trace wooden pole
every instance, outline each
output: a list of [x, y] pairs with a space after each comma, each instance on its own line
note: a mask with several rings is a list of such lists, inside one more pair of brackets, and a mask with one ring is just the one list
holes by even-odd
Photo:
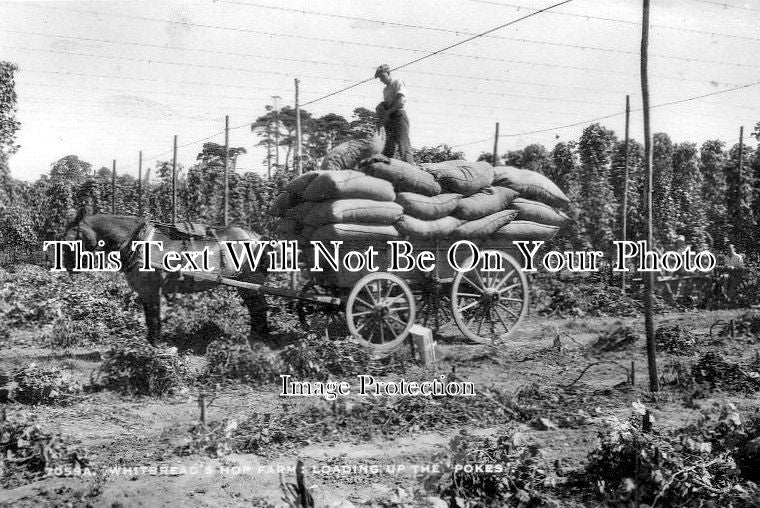
[[116, 160], [113, 160], [112, 175], [112, 184], [111, 207], [111, 214], [114, 215], [116, 214]]
[[740, 127], [739, 144], [739, 159], [738, 166], [739, 178], [741, 179], [742, 174], [743, 170], [743, 150], [744, 146], [743, 141], [743, 126]]
[[[627, 208], [629, 181], [629, 128], [630, 106], [630, 96], [626, 94], [625, 126], [624, 177], [622, 208], [622, 241], [627, 241]], [[626, 283], [625, 273], [624, 270], [621, 274], [621, 289], [623, 293], [625, 293]]]
[[172, 175], [172, 224], [175, 224], [177, 221], [177, 203], [176, 180], [177, 154], [177, 135], [174, 135], [173, 150]]
[[229, 116], [225, 115], [225, 138], [224, 169], [224, 174], [223, 181], [224, 179], [223, 198], [223, 222], [224, 226], [228, 226], [228, 167], [229, 145]]
[[[654, 249], [653, 234], [652, 181], [653, 177], [652, 168], [653, 160], [650, 124], [648, 73], [649, 4], [650, 0], [643, 0], [643, 10], [641, 52], [641, 81], [645, 144], [646, 191], [647, 249]], [[653, 298], [654, 272], [650, 271], [643, 272], [645, 283], [644, 304], [645, 326], [647, 341], [647, 350], [650, 390], [654, 392], [659, 391], [659, 381], [657, 372], [656, 353], [656, 344], [654, 332], [653, 311]]]
[[499, 122], [496, 122], [495, 127], [494, 147], [493, 150], [493, 165], [495, 166], [499, 165], [498, 162], [498, 150], [499, 128]]
[[271, 169], [272, 157], [271, 150], [272, 146], [271, 135], [271, 121], [267, 120], [267, 174], [271, 177]]
[[143, 204], [142, 197], [142, 151], [139, 151], [138, 170], [138, 216], [142, 216], [142, 202]]
[[[294, 163], [296, 176], [300, 176], [302, 173], [301, 149], [302, 141], [299, 94], [299, 78], [294, 78], [295, 90], [295, 103], [296, 125], [296, 159]], [[295, 291], [297, 289], [299, 280], [298, 272], [291, 272], [290, 283], [290, 288]]]
[[302, 141], [300, 112], [299, 97], [299, 79], [295, 77], [295, 103], [296, 125], [296, 160], [294, 164], [296, 177], [302, 175], [301, 158], [301, 145]]

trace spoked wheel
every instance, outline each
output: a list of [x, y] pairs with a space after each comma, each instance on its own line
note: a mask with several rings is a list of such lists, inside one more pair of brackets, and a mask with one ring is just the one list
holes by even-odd
[[350, 292], [346, 305], [346, 319], [350, 333], [360, 341], [371, 347], [378, 352], [390, 352], [402, 344], [414, 322], [415, 316], [415, 306], [414, 297], [407, 283], [395, 275], [384, 273], [371, 273], [359, 280]]
[[[339, 306], [335, 305], [329, 305], [322, 303], [314, 303], [304, 300], [297, 300], [295, 308], [300, 324], [305, 330], [318, 332], [325, 331], [329, 337], [344, 337], [347, 333], [345, 320], [342, 312]], [[311, 293], [322, 296], [329, 296], [333, 294], [328, 290], [319, 285], [315, 280], [309, 279], [300, 290], [304, 293]]]
[[451, 311], [450, 292], [450, 285], [429, 278], [425, 278], [421, 284], [415, 288], [414, 293], [418, 305], [417, 310], [417, 319], [421, 322], [423, 326], [430, 328], [436, 332], [447, 325], [452, 322], [453, 318]]
[[[527, 312], [529, 303], [529, 291], [527, 279], [516, 261], [509, 255], [501, 251], [496, 251], [501, 259], [504, 271], [482, 271], [477, 267], [467, 272], [458, 272], [453, 281], [451, 297], [453, 316], [460, 331], [469, 339], [476, 342], [488, 344], [509, 338], [515, 331]], [[473, 262], [471, 257], [466, 263]]]

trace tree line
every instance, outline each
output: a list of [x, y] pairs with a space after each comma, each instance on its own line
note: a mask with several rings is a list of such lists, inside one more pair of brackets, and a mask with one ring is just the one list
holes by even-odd
[[[744, 146], [740, 154], [739, 144], [728, 147], [722, 140], [709, 140], [698, 146], [694, 143], [673, 143], [666, 133], [653, 135], [654, 236], [657, 243], [667, 248], [682, 234], [690, 245], [721, 250], [730, 242], [747, 253], [758, 254], [760, 214], [760, 147]], [[0, 61], [0, 245], [39, 250], [42, 241], [57, 238], [78, 212], [110, 213], [112, 200], [112, 169], [97, 168], [73, 154], [55, 161], [45, 174], [32, 183], [11, 178], [8, 163], [16, 149], [15, 136], [20, 126], [15, 119], [14, 65]], [[587, 126], [577, 141], [559, 142], [550, 150], [538, 143], [500, 155], [497, 163], [535, 170], [547, 176], [569, 195], [572, 204], [568, 212], [571, 220], [555, 242], [559, 247], [606, 250], [610, 241], [621, 238], [622, 204], [626, 145], [612, 131], [597, 123]], [[267, 175], [239, 171], [236, 162], [246, 147], [229, 147], [229, 222], [271, 236], [277, 223], [267, 213], [271, 202], [294, 176], [296, 116], [294, 108], [267, 106], [263, 114], [250, 123], [255, 140], [252, 145], [267, 149], [262, 163]], [[191, 166], [178, 165], [177, 213], [180, 220], [217, 224], [223, 221], [223, 163], [225, 147], [215, 143], [205, 143]], [[377, 121], [376, 112], [356, 107], [350, 120], [333, 113], [318, 117], [301, 109], [303, 170], [315, 170], [328, 151], [346, 140], [367, 137], [374, 131]], [[130, 175], [116, 175], [115, 200], [117, 214], [142, 215], [162, 222], [172, 220], [172, 166], [170, 161], [158, 161], [146, 171], [142, 182]], [[643, 146], [635, 140], [628, 140], [629, 178], [627, 197], [627, 238], [633, 240], [646, 238]], [[435, 162], [463, 158], [463, 154], [446, 145], [415, 149], [416, 162]], [[760, 141], [760, 121], [751, 136]], [[479, 159], [494, 163], [492, 154], [485, 153]]]
[[[662, 247], [671, 247], [680, 235], [695, 248], [725, 249], [730, 242], [748, 254], [757, 255], [760, 247], [760, 145], [754, 148], [744, 145], [740, 153], [739, 142], [730, 147], [720, 140], [708, 140], [699, 146], [692, 142], [674, 143], [666, 133], [655, 133], [653, 137], [653, 224], [655, 242]], [[610, 241], [621, 238], [626, 144], [610, 130], [596, 123], [586, 127], [578, 140], [558, 143], [550, 150], [539, 144], [531, 144], [520, 150], [510, 151], [500, 156], [498, 163], [537, 171], [547, 176], [566, 192], [572, 203], [569, 212], [572, 220], [563, 230], [558, 242], [575, 249], [606, 249]], [[629, 240], [646, 240], [645, 190], [646, 180], [643, 144], [629, 138], [628, 147], [629, 173], [628, 181], [626, 234]], [[760, 121], [749, 139], [760, 141]], [[483, 153], [479, 159], [493, 162], [493, 154]]]

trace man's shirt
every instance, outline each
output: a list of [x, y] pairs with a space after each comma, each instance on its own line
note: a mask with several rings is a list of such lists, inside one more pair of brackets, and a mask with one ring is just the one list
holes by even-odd
[[392, 106], [396, 101], [397, 95], [407, 96], [405, 85], [400, 80], [396, 79], [391, 79], [388, 85], [385, 86], [383, 91], [384, 101], [387, 107]]
[[734, 268], [742, 268], [744, 265], [744, 260], [742, 255], [737, 253], [733, 253], [726, 256], [726, 266]]

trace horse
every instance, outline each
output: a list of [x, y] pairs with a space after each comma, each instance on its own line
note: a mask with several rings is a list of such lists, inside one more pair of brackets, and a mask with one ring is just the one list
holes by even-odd
[[[149, 221], [132, 216], [98, 214], [88, 215], [80, 213], [68, 227], [63, 238], [69, 241], [82, 240], [82, 249], [88, 251], [119, 251], [122, 262], [121, 271], [124, 275], [130, 288], [137, 293], [144, 311], [148, 342], [155, 347], [161, 341], [161, 295], [176, 293], [193, 293], [219, 287], [217, 282], [194, 280], [192, 277], [157, 269], [153, 271], [141, 271], [138, 263], [129, 259], [134, 258], [131, 246], [132, 240], [143, 240], [146, 229], [152, 227]], [[250, 319], [250, 333], [249, 342], [256, 340], [269, 341], [269, 330], [267, 322], [267, 303], [264, 294], [239, 287], [238, 292], [249, 311]], [[261, 236], [238, 227], [213, 227], [214, 238], [218, 241], [258, 241]], [[238, 281], [260, 284], [264, 283], [266, 276], [266, 266], [260, 267], [255, 272], [244, 262], [240, 272], [236, 277]], [[71, 274], [74, 266], [74, 253], [69, 249], [64, 249], [63, 264]], [[267, 255], [262, 255], [262, 260], [266, 259]]]

